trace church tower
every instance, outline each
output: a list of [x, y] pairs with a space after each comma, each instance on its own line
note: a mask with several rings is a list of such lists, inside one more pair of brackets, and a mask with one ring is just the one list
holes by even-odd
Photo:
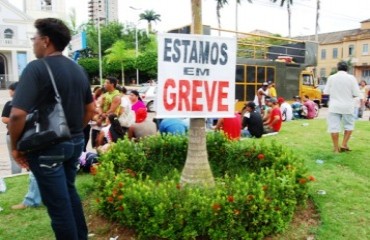
[[52, 17], [67, 20], [67, 16], [66, 9], [65, 0], [24, 0], [23, 3], [25, 13], [35, 19], [40, 18]]

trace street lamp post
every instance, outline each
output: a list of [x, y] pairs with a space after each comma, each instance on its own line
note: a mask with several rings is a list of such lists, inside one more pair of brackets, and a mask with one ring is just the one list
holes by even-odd
[[[137, 24], [135, 27], [135, 45], [136, 57], [136, 61], [137, 61], [138, 55], [138, 35]], [[136, 64], [136, 73], [137, 85], [139, 85], [139, 70], [137, 66], [137, 63]]]
[[[135, 51], [136, 59], [137, 61], [138, 53], [138, 34], [137, 25], [139, 24], [135, 24]], [[137, 85], [139, 85], [139, 70], [137, 66], [136, 68], [136, 77]], [[138, 11], [142, 9], [140, 8], [136, 8], [132, 6], [129, 6], [129, 8], [131, 8], [133, 10]]]
[[99, 75], [100, 85], [103, 86], [102, 69], [102, 62], [101, 45], [101, 39], [100, 22], [101, 18], [98, 18], [98, 24], [97, 22], [98, 26], [98, 50], [99, 66]]

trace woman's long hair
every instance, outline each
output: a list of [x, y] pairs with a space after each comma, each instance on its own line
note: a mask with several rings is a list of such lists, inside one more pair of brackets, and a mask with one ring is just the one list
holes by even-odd
[[108, 115], [108, 118], [111, 124], [110, 129], [109, 127], [109, 132], [111, 136], [111, 138], [113, 142], [117, 142], [118, 139], [123, 138], [125, 132], [123, 130], [118, 120], [118, 118], [116, 114], [112, 113]]

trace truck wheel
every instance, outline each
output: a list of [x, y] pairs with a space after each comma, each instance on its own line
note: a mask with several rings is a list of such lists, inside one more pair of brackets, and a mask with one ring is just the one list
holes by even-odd
[[154, 112], [155, 111], [154, 106], [154, 102], [152, 101], [148, 103], [147, 106], [148, 112]]

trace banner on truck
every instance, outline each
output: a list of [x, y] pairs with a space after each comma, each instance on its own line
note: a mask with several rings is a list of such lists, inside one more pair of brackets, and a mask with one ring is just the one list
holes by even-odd
[[192, 118], [229, 117], [234, 117], [235, 93], [236, 44], [236, 39], [228, 37], [218, 37], [202, 35], [172, 34], [158, 34], [158, 87], [156, 103], [157, 118], [181, 117]]

